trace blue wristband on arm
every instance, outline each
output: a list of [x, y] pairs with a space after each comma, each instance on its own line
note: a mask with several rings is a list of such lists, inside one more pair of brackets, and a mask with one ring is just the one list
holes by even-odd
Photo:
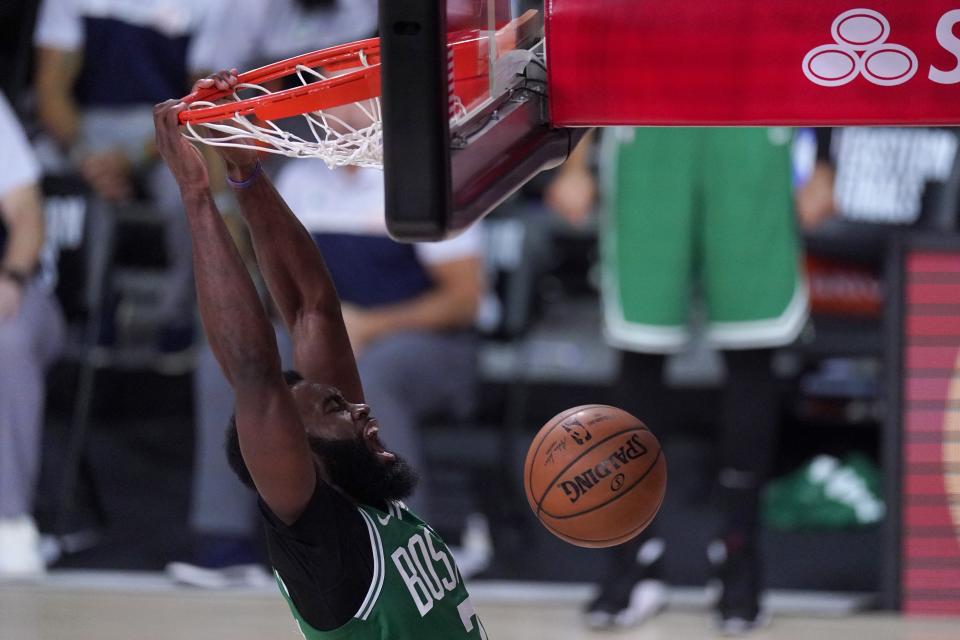
[[234, 180], [227, 176], [226, 175], [226, 180], [230, 187], [234, 189], [241, 190], [249, 188], [259, 176], [262, 172], [262, 165], [259, 159], [257, 159], [254, 169], [248, 177], [240, 181]]

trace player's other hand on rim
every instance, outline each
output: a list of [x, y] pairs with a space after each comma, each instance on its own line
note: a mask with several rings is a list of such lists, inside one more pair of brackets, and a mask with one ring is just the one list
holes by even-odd
[[[224, 160], [230, 178], [237, 181], [242, 181], [249, 176], [257, 162], [257, 154], [254, 150], [212, 145]], [[223, 70], [199, 80], [193, 85], [192, 94], [213, 89], [223, 92], [232, 90], [239, 82], [237, 68]], [[197, 129], [204, 135], [211, 138], [220, 137], [217, 131], [207, 127], [201, 127]]]
[[182, 193], [209, 190], [209, 177], [205, 163], [198, 149], [180, 134], [179, 113], [188, 108], [184, 102], [177, 100], [169, 100], [154, 106], [154, 119], [157, 149], [177, 181]]

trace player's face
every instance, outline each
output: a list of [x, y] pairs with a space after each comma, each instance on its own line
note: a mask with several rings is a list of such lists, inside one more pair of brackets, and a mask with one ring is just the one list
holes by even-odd
[[305, 381], [293, 386], [292, 392], [303, 420], [311, 450], [324, 462], [331, 482], [358, 501], [369, 505], [381, 505], [386, 501], [403, 499], [411, 494], [417, 482], [416, 474], [403, 459], [386, 450], [379, 439], [377, 422], [370, 414], [368, 405], [347, 402], [338, 389], [329, 386]]
[[356, 404], [348, 402], [339, 390], [332, 386], [308, 381], [304, 381], [295, 385], [291, 390], [303, 420], [308, 436], [325, 440], [338, 441], [360, 440], [379, 462], [386, 463], [393, 462], [397, 458], [393, 453], [386, 450], [379, 438], [379, 424], [371, 414], [369, 405], [363, 404]]

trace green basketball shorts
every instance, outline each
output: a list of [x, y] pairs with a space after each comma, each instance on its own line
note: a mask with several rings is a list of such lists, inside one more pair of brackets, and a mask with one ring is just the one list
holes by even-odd
[[689, 305], [694, 290], [702, 294], [706, 315], [706, 338], [711, 345], [723, 349], [773, 347], [793, 342], [808, 316], [807, 291], [799, 270], [800, 251], [793, 206], [790, 148], [791, 131], [783, 128], [646, 128], [613, 130], [604, 135], [602, 172], [606, 207], [602, 238], [603, 292], [606, 330], [610, 343], [624, 349], [656, 353], [681, 351], [689, 339]]

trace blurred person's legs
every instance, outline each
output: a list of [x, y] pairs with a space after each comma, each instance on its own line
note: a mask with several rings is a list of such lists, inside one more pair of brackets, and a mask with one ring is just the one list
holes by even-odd
[[[615, 393], [616, 401], [662, 435], [668, 421], [664, 407], [663, 373], [666, 354], [682, 349], [689, 339], [688, 316], [695, 263], [696, 191], [699, 145], [695, 132], [682, 129], [639, 129], [615, 128], [606, 134], [603, 153], [606, 159], [608, 195], [607, 223], [602, 233], [604, 321], [607, 338], [615, 346], [625, 349]], [[628, 627], [655, 614], [664, 605], [665, 593], [658, 574], [665, 542], [656, 536], [657, 519], [639, 537], [606, 552], [608, 567], [597, 594], [587, 607], [586, 621], [593, 628]]]
[[[723, 589], [718, 608], [723, 628], [731, 632], [747, 630], [759, 621], [762, 568], [758, 545], [760, 492], [773, 464], [778, 427], [777, 384], [770, 371], [771, 349], [725, 352], [727, 375], [721, 396], [719, 419], [719, 461], [718, 494], [722, 520], [718, 543], [711, 546], [710, 557], [717, 566]], [[658, 612], [665, 605], [666, 593], [660, 579], [661, 561], [667, 546], [666, 541], [657, 535], [657, 523], [655, 519], [650, 527], [634, 540], [614, 548], [607, 553], [608, 571], [587, 611], [587, 623], [594, 628], [628, 627], [639, 623]], [[624, 353], [618, 398], [622, 407], [634, 413], [662, 434], [669, 422], [662, 409], [664, 355]]]
[[[223, 375], [208, 344], [204, 344], [198, 355], [194, 378], [194, 408], [196, 431], [192, 501], [190, 515], [190, 528], [199, 541], [198, 559], [208, 566], [215, 567], [254, 562], [258, 559], [254, 548], [256, 505], [255, 495], [239, 481], [230, 468], [224, 450], [224, 436], [226, 427], [234, 409], [235, 396], [229, 383]], [[240, 557], [227, 557], [231, 548], [240, 551]], [[237, 548], [232, 541], [247, 543], [248, 549]], [[228, 543], [218, 549], [217, 542]]]
[[725, 358], [727, 374], [721, 398], [718, 488], [721, 513], [721, 526], [718, 543], [711, 544], [710, 559], [717, 567], [723, 591], [717, 605], [721, 628], [730, 632], [743, 632], [761, 623], [760, 598], [763, 586], [759, 541], [760, 493], [773, 465], [778, 433], [778, 389], [770, 367], [772, 351], [768, 349], [726, 351]]
[[760, 492], [773, 464], [778, 426], [778, 394], [770, 363], [771, 348], [788, 344], [797, 337], [807, 318], [807, 295], [799, 273], [800, 252], [793, 207], [790, 148], [791, 130], [782, 128], [745, 128], [736, 130], [708, 129], [702, 131], [703, 171], [703, 223], [700, 229], [702, 276], [709, 318], [707, 338], [714, 347], [725, 350], [727, 372], [720, 413], [720, 452], [719, 491], [723, 522], [720, 534], [722, 545], [713, 547], [711, 557], [718, 565], [723, 590], [718, 604], [718, 622], [721, 632], [734, 634], [749, 631], [766, 621], [760, 606], [762, 579], [758, 540]]
[[[757, 540], [759, 491], [772, 463], [777, 427], [777, 394], [770, 367], [770, 347], [791, 343], [802, 328], [807, 311], [805, 290], [798, 274], [799, 251], [792, 207], [789, 129], [671, 129], [619, 130], [608, 150], [614, 190], [604, 251], [607, 274], [604, 291], [607, 331], [614, 344], [641, 351], [660, 352], [682, 348], [688, 336], [685, 326], [691, 283], [699, 273], [708, 312], [707, 338], [714, 346], [725, 350], [728, 371], [720, 414], [720, 493], [724, 524], [720, 533], [726, 558], [715, 552], [725, 590], [718, 604], [721, 631], [734, 633], [746, 631], [759, 624], [760, 569]], [[606, 626], [638, 619], [623, 608], [632, 579], [626, 571], [609, 580], [590, 609], [593, 614], [608, 594]], [[634, 581], [649, 573], [642, 561], [646, 540], [641, 539], [610, 553], [621, 565], [630, 567]], [[646, 372], [624, 372], [656, 390], [663, 364], [642, 366]], [[645, 412], [659, 406], [657, 393], [643, 396]]]
[[[206, 588], [258, 585], [271, 580], [261, 567], [265, 559], [258, 528], [256, 495], [243, 485], [229, 466], [224, 448], [226, 427], [234, 410], [235, 396], [230, 384], [223, 375], [208, 343], [204, 342], [198, 351], [193, 379], [194, 401], [195, 443], [193, 479], [189, 524], [193, 540], [192, 558], [190, 563], [174, 562], [167, 566], [170, 577], [179, 582]], [[286, 332], [275, 325], [279, 351], [284, 362], [292, 362], [292, 346]]]
[[474, 407], [476, 398], [476, 338], [469, 332], [438, 332], [412, 331], [392, 334], [374, 342], [359, 355], [358, 364], [366, 401], [374, 410], [381, 427], [382, 437], [392, 450], [405, 458], [422, 476], [415, 493], [406, 501], [411, 510], [426, 521], [430, 520], [430, 484], [429, 469], [424, 457], [419, 423], [426, 418], [440, 416], [444, 418], [464, 419]]
[[37, 531], [32, 518], [33, 501], [40, 461], [45, 391], [44, 370], [58, 354], [63, 341], [64, 325], [62, 316], [56, 300], [41, 286], [35, 282], [25, 287], [20, 308], [16, 316], [0, 321], [0, 576], [38, 574], [45, 568], [39, 552]]

